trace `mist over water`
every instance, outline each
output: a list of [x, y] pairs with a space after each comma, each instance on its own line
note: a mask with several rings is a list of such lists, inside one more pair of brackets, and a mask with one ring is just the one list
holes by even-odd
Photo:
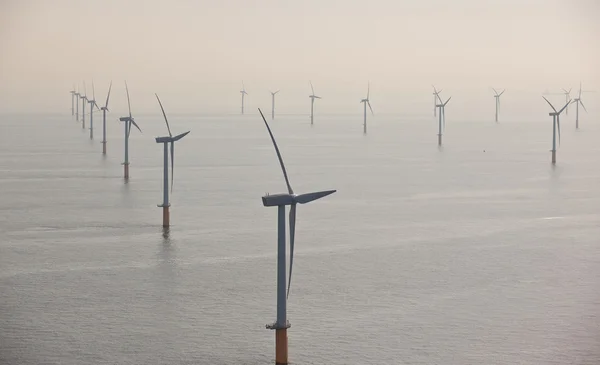
[[[585, 118], [576, 132], [572, 115], [563, 118], [557, 166], [550, 166], [551, 122], [547, 116], [536, 120], [502, 122], [453, 120], [448, 106], [443, 148], [437, 149], [437, 124], [433, 117], [369, 116], [369, 133], [363, 136], [361, 110], [354, 115], [316, 115], [314, 127], [306, 115], [281, 116], [271, 123], [296, 193], [335, 188], [338, 193], [298, 208], [295, 267], [288, 310], [290, 361], [295, 364], [594, 364], [600, 362], [599, 335], [600, 213], [598, 124]], [[253, 109], [245, 116], [177, 115], [165, 104], [173, 133], [192, 132], [177, 145], [170, 233], [161, 228], [162, 148], [153, 138], [167, 133], [159, 112], [135, 117], [144, 134], [132, 130], [130, 143], [131, 179], [125, 184], [122, 178], [123, 130], [112, 114], [108, 127], [108, 156], [101, 157], [100, 119], [95, 117], [96, 141], [68, 115], [3, 115], [0, 151], [2, 203], [0, 207], [0, 364], [70, 364], [93, 363], [128, 364], [270, 364], [274, 357], [274, 333], [263, 327], [275, 319], [276, 210], [262, 207], [261, 195], [285, 191], [285, 184], [266, 130]]]

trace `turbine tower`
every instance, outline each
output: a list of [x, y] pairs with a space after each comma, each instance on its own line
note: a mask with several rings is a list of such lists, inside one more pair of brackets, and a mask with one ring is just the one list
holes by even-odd
[[82, 129], [85, 129], [85, 106], [88, 100], [86, 94], [85, 82], [83, 83], [84, 87], [84, 95], [79, 97], [82, 101], [82, 114], [81, 112], [82, 120]]
[[321, 97], [315, 95], [313, 86], [311, 80], [310, 83], [312, 94], [308, 96], [311, 100], [311, 112], [310, 116], [311, 124], [312, 126], [314, 122], [314, 103], [315, 99], [321, 99]]
[[168, 146], [170, 143], [171, 169], [171, 193], [172, 191], [173, 183], [174, 161], [174, 148], [175, 142], [181, 139], [189, 133], [190, 131], [180, 134], [174, 137], [172, 136], [164, 108], [157, 94], [155, 94], [161, 108], [165, 121], [168, 130], [169, 136], [155, 138], [156, 143], [163, 143], [164, 147], [164, 159], [163, 182], [163, 203], [157, 206], [163, 208], [163, 227], [166, 228], [170, 226], [170, 214], [169, 209], [170, 205], [169, 200], [169, 185], [168, 176], [169, 164], [168, 160], [169, 152]]
[[93, 137], [93, 112], [95, 106], [98, 110], [99, 108], [95, 100], [95, 92], [93, 80], [92, 82], [93, 96], [91, 100], [89, 99], [88, 98], [88, 102], [90, 105], [90, 138], [92, 141]]
[[103, 133], [102, 146], [103, 144], [102, 150], [102, 154], [106, 156], [106, 114], [109, 110], [108, 109], [108, 104], [111, 90], [112, 86], [112, 81], [111, 81], [108, 92], [106, 102], [104, 106], [100, 108], [103, 112]]
[[438, 114], [439, 118], [438, 135], [438, 146], [442, 146], [442, 133], [444, 129], [445, 131], [445, 107], [448, 103], [450, 101], [451, 97], [449, 97], [445, 103], [442, 103], [441, 98], [439, 101], [440, 103], [435, 106], [440, 109]]
[[[297, 203], [304, 204], [319, 199], [336, 192], [336, 190], [329, 190], [295, 195], [289, 181], [283, 160], [273, 135], [267, 122], [261, 110], [258, 109], [265, 124], [273, 144], [282, 170], [287, 187], [288, 192], [279, 194], [266, 195], [261, 198], [265, 207], [278, 207], [278, 242], [277, 265], [277, 314], [276, 321], [272, 324], [266, 325], [267, 329], [275, 330], [276, 354], [276, 364], [280, 365], [288, 364], [288, 353], [287, 330], [290, 326], [287, 316], [287, 300], [289, 296], [293, 264], [296, 214], [296, 207]], [[285, 230], [286, 222], [285, 214], [287, 205], [291, 206], [289, 216], [290, 238], [290, 258], [289, 277], [287, 283], [287, 292], [286, 289], [286, 234]]]
[[272, 96], [272, 120], [274, 119], [275, 103], [275, 96], [280, 90], [275, 91], [277, 92], [270, 92]]
[[371, 110], [372, 115], [374, 114], [369, 100], [370, 89], [370, 85], [368, 82], [368, 89], [367, 96], [366, 98], [361, 100], [362, 101], [359, 102], [364, 104], [364, 121], [363, 125], [364, 129], [364, 134], [368, 133], [367, 132], [367, 105], [368, 105], [370, 110]]
[[506, 91], [504, 90], [499, 93], [495, 90], [497, 89], [492, 88], [495, 94], [494, 96], [495, 100], [495, 122], [498, 123], [498, 119], [500, 103], [500, 96]]
[[75, 93], [74, 94], [76, 98], [76, 103], [75, 101], [76, 106], [76, 110], [75, 114], [76, 122], [80, 121], [79, 120], [79, 100], [81, 95], [79, 92], [78, 86], [77, 88], [77, 92]]
[[438, 90], [437, 91], [434, 85], [432, 85], [433, 89], [434, 89], [433, 94], [434, 104], [433, 102], [434, 107], [433, 109], [434, 113], [434, 117], [438, 116], [437, 115], [436, 110], [437, 112], [437, 103], [438, 99], [441, 103], [441, 100], [439, 95], [442, 91], [442, 89]]
[[74, 116], [74, 102], [75, 96], [77, 92], [75, 91], [75, 87], [72, 88], [74, 89], [70, 91], [71, 97], [71, 108], [72, 116]]
[[242, 81], [243, 87], [241, 91], [240, 90], [241, 96], [241, 113], [243, 116], [244, 112], [244, 98], [247, 93], [245, 90], [245, 86], [243, 82]]
[[582, 89], [581, 83], [580, 81], [580, 86], [577, 98], [576, 97], [573, 101], [576, 105], [576, 129], [579, 129], [579, 119], [578, 121], [579, 115], [579, 105], [581, 105], [587, 113], [587, 110], [584, 105], [581, 99]]
[[568, 100], [564, 107], [557, 112], [553, 105], [544, 97], [543, 97], [546, 102], [550, 105], [554, 112], [548, 114], [553, 117], [553, 130], [552, 151], [551, 149], [552, 155], [552, 164], [556, 164], [556, 138], [557, 126], [558, 128], [558, 133], [559, 145], [560, 143], [560, 124], [559, 119], [560, 115], [567, 107], [571, 102], [571, 100]]
[[[568, 91], [562, 87], [563, 93], [565, 96], [565, 100], [566, 102], [571, 100], [570, 95], [570, 93], [572, 89], [571, 87]], [[566, 115], [568, 115], [568, 105], [567, 108], [565, 110]]]
[[128, 104], [129, 115], [125, 117], [120, 117], [119, 120], [124, 122], [125, 130], [125, 135], [124, 142], [125, 140], [124, 157], [124, 163], [123, 161], [124, 169], [124, 178], [129, 180], [129, 138], [132, 124], [141, 132], [141, 130], [135, 122], [134, 118], [132, 117], [130, 105], [130, 101], [127, 83], [125, 82]]

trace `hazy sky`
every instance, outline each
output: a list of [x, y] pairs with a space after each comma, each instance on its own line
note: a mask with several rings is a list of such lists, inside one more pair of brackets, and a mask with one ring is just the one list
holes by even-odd
[[476, 110], [494, 107], [490, 87], [507, 88], [504, 102], [510, 110], [525, 109], [532, 100], [541, 111], [539, 93], [577, 86], [582, 79], [585, 88], [599, 91], [588, 95], [586, 106], [599, 115], [600, 105], [600, 1], [516, 0], [379, 0], [361, 1], [339, 0], [268, 1], [244, 0], [192, 1], [117, 0], [90, 1], [0, 0], [0, 112], [70, 112], [70, 87], [85, 80], [90, 94], [92, 78], [95, 82], [97, 99], [104, 99], [109, 81], [113, 80], [115, 88], [111, 103], [117, 114], [126, 103], [122, 80], [129, 82], [134, 110], [141, 113], [159, 112], [153, 93], [158, 92], [169, 112], [236, 113], [239, 109], [241, 83], [243, 79], [248, 93], [247, 108], [253, 112], [257, 106], [270, 109], [269, 89], [282, 89], [276, 101], [280, 113], [308, 113], [309, 79], [323, 99], [317, 102], [320, 113], [361, 113], [360, 99], [365, 96], [367, 81], [371, 81], [371, 100], [376, 113], [419, 113], [431, 103], [430, 85], [434, 83], [445, 90], [444, 95], [453, 95], [454, 109], [466, 113], [469, 106]]

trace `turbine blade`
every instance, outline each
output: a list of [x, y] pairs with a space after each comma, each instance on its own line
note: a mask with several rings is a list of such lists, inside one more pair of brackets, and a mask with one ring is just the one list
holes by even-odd
[[366, 97], [367, 101], [369, 99], [370, 91], [370, 82], [368, 82], [368, 88], [367, 99]]
[[[133, 124], [142, 134], [142, 130], [140, 128], [133, 119], [130, 120], [131, 124]], [[131, 129], [131, 126], [130, 127]]]
[[172, 139], [174, 142], [179, 140], [183, 138], [185, 136], [190, 133], [190, 131], [186, 131], [188, 132], [185, 132], [181, 134], [174, 137], [172, 137]]
[[452, 97], [453, 96], [449, 97], [445, 103], [443, 103], [444, 108], [448, 103]]
[[498, 91], [497, 93], [496, 89], [492, 88], [493, 92], [494, 90], [495, 95], [498, 95]]
[[564, 106], [558, 113], [559, 114], [566, 109], [571, 102], [570, 98], [567, 103]]
[[288, 190], [288, 194], [293, 194], [293, 190], [290, 184], [285, 167], [284, 163], [281, 156], [280, 152], [274, 137], [270, 128], [260, 108], [258, 108], [258, 109], [265, 124], [276, 151], [277, 156], [280, 163], [285, 180]]
[[295, 203], [291, 205], [289, 216], [290, 236], [290, 262], [288, 282], [287, 297], [289, 297], [289, 293], [291, 284], [292, 272], [293, 268], [294, 248], [295, 234], [296, 212], [296, 205]]
[[561, 137], [560, 126], [560, 122], [559, 115], [555, 116], [557, 117], [557, 123], [558, 131], [559, 143], [559, 147], [561, 143]]
[[583, 108], [586, 112], [587, 114], [587, 110], [584, 105], [581, 99], [579, 99], [579, 102]]
[[171, 194], [173, 190], [174, 176], [174, 146], [175, 144], [173, 140], [171, 143], [171, 152], [170, 150], [171, 156]]
[[99, 111], [100, 109], [97, 104], [95, 100], [94, 99], [94, 104]]
[[554, 111], [555, 113], [556, 111], [556, 110], [552, 104], [547, 100], [549, 99], [546, 99], [543, 95], [543, 98], [551, 107]]
[[105, 108], [108, 109], [108, 104], [111, 91], [112, 85], [112, 81], [111, 81], [109, 86], [109, 90], [107, 96], [106, 102], [105, 104]]
[[297, 195], [294, 200], [299, 203], [301, 204], [305, 204], [324, 197], [328, 195], [332, 194], [336, 192], [336, 190], [325, 190], [327, 191], [323, 191], [308, 193]]
[[371, 111], [372, 115], [374, 115], [374, 113], [370, 103], [368, 99], [367, 101], [367, 105], [368, 103], [369, 108]]
[[172, 135], [169, 124], [167, 119], [166, 114], [163, 107], [161, 102], [157, 94], [155, 92], [155, 95], [158, 101], [166, 123], [168, 131], [170, 137], [172, 137]]
[[94, 101], [95, 99], [95, 91], [94, 82], [92, 81], [93, 98]]
[[126, 91], [128, 103], [129, 117], [131, 118], [132, 114], [131, 116], [130, 100], [128, 89], [127, 83], [125, 80]]
[[500, 96], [506, 91], [504, 90], [498, 95]]
[[313, 89], [312, 81], [309, 81], [311, 88], [312, 94], [314, 97], [314, 87]]

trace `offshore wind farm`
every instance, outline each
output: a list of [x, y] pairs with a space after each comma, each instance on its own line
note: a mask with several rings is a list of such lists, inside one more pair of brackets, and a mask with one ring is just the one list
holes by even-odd
[[[0, 181], [4, 197], [0, 215], [0, 291], [0, 363], [235, 364], [533, 364], [598, 363], [600, 228], [600, 168], [600, 103], [596, 67], [600, 51], [591, 41], [596, 19], [557, 1], [541, 7], [513, 0], [495, 4], [458, 0], [450, 8], [439, 0], [409, 3], [375, 2], [368, 7], [330, 2], [251, 5], [240, 1], [212, 4], [107, 1], [101, 8], [69, 0], [69, 6], [7, 4], [6, 55], [0, 75]], [[85, 43], [76, 37], [72, 29], [86, 29]], [[555, 40], [569, 39], [557, 53]], [[94, 135], [98, 128], [102, 111], [102, 139]], [[589, 3], [588, 15], [600, 7]]]

